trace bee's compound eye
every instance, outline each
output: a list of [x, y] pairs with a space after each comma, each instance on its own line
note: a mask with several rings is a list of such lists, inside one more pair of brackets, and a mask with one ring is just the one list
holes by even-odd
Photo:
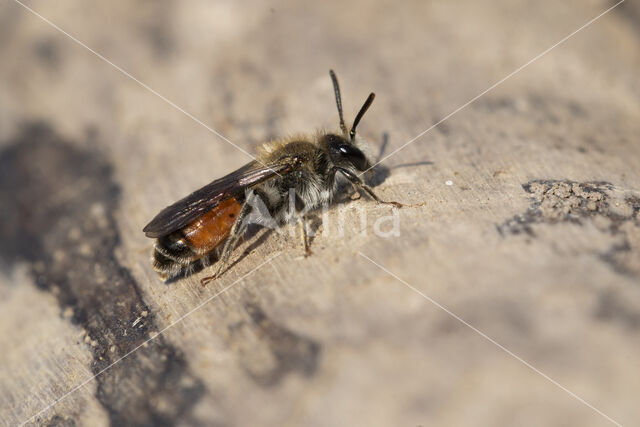
[[343, 144], [338, 147], [338, 150], [343, 157], [349, 160], [358, 170], [362, 171], [367, 169], [367, 161], [365, 156], [363, 152], [353, 145]]

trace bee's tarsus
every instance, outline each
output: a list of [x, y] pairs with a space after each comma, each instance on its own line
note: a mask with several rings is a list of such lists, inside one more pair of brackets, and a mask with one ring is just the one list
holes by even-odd
[[216, 275], [210, 275], [212, 276], [208, 276], [201, 279], [200, 282], [202, 286], [205, 286], [214, 279], [216, 278]]
[[415, 203], [411, 204], [407, 204], [394, 201], [380, 201], [380, 203], [389, 204], [394, 206], [398, 208], [402, 208], [404, 207], [411, 208], [423, 206], [427, 203], [425, 202]]
[[406, 206], [408, 206], [404, 204], [399, 202], [393, 201], [384, 201], [381, 203], [389, 204], [398, 208], [401, 208]]

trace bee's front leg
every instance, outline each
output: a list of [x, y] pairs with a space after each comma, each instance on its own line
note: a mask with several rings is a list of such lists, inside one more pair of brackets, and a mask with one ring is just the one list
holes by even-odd
[[356, 175], [350, 171], [346, 169], [339, 168], [338, 170], [357, 188], [364, 190], [370, 197], [378, 203], [383, 204], [389, 204], [399, 208], [406, 206], [400, 202], [392, 201], [385, 201], [379, 198], [375, 193], [371, 187], [366, 184]]

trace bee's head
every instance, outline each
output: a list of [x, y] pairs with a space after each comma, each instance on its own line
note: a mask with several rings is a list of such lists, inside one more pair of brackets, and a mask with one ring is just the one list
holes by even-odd
[[370, 168], [370, 164], [363, 150], [364, 146], [363, 142], [356, 138], [356, 128], [362, 118], [372, 103], [375, 97], [374, 93], [370, 94], [356, 116], [350, 130], [348, 131], [343, 118], [343, 114], [341, 96], [337, 78], [333, 70], [330, 70], [330, 75], [332, 79], [339, 116], [342, 135], [328, 134], [324, 137], [333, 162], [338, 166], [353, 168], [354, 167], [359, 171], [365, 171]]
[[332, 162], [336, 166], [351, 169], [355, 169], [359, 171], [365, 171], [370, 167], [370, 163], [362, 150], [349, 140], [342, 136], [331, 134], [326, 134], [323, 138]]

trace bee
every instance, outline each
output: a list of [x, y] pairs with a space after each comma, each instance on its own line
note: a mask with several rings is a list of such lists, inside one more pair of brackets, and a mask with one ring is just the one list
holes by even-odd
[[152, 253], [152, 266], [162, 279], [167, 280], [208, 266], [212, 254], [217, 251], [217, 265], [214, 275], [202, 279], [202, 285], [219, 276], [227, 262], [234, 247], [247, 228], [247, 218], [260, 202], [267, 212], [255, 212], [258, 216], [267, 214], [279, 226], [294, 222], [298, 223], [305, 256], [311, 254], [305, 213], [330, 202], [340, 189], [339, 180], [346, 180], [377, 202], [402, 207], [401, 203], [384, 201], [358, 176], [372, 167], [365, 142], [356, 135], [356, 128], [376, 96], [371, 93], [358, 112], [349, 131], [344, 123], [341, 95], [336, 74], [330, 71], [339, 118], [339, 129], [333, 132], [319, 132], [276, 140], [263, 144], [255, 160], [221, 178], [214, 181], [162, 210], [142, 229], [147, 237], [156, 239]]

